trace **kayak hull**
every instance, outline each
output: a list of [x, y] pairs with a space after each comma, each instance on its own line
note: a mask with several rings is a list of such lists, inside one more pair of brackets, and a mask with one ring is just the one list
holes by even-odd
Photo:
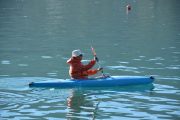
[[85, 87], [109, 87], [122, 86], [133, 85], [148, 84], [152, 83], [154, 80], [154, 78], [153, 77], [139, 76], [109, 76], [111, 77], [106, 77], [90, 79], [83, 80], [67, 79], [60, 79], [47, 81], [33, 82], [32, 82], [28, 85], [31, 87], [41, 87], [62, 88], [68, 88]]

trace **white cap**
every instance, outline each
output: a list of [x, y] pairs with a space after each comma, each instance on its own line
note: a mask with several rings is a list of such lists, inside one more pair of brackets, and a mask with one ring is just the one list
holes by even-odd
[[75, 57], [82, 55], [82, 54], [81, 50], [77, 49], [79, 50], [73, 50], [72, 52], [72, 56]]

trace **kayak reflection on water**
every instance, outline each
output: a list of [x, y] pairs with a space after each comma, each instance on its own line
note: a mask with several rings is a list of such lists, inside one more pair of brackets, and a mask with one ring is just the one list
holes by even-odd
[[72, 89], [70, 94], [68, 98], [67, 99], [67, 105], [68, 111], [66, 117], [69, 119], [76, 117], [87, 117], [87, 116], [92, 118], [92, 120], [100, 116], [109, 117], [100, 113], [102, 112], [101, 107], [103, 106], [99, 106], [104, 104], [102, 103], [106, 103], [109, 101], [115, 101], [112, 99], [116, 99], [116, 97], [115, 97], [111, 99], [107, 99], [107, 97], [108, 95], [113, 93], [114, 95], [119, 96], [125, 92], [143, 92], [148, 94], [151, 95], [153, 94], [154, 85], [153, 84], [149, 84], [145, 85], [141, 85], [129, 86], [113, 87], [109, 88], [109, 87], [88, 88], [78, 88]]
[[[71, 92], [71, 94], [67, 99], [67, 104], [69, 111], [67, 114], [67, 117], [70, 118], [76, 116], [78, 112], [80, 114], [82, 112], [83, 112], [87, 111], [90, 115], [87, 116], [92, 116], [93, 120], [95, 118], [97, 110], [98, 110], [98, 106], [100, 102], [98, 100], [98, 102], [95, 107], [94, 109], [94, 104], [92, 100], [89, 100], [87, 99], [88, 95], [84, 93], [83, 92], [83, 91], [73, 89]], [[86, 108], [90, 108], [91, 109], [86, 109]], [[88, 110], [92, 110], [91, 112]]]

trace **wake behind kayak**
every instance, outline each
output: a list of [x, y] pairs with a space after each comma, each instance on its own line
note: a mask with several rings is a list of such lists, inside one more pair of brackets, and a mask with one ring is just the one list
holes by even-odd
[[135, 85], [148, 84], [153, 83], [154, 79], [154, 77], [138, 76], [108, 76], [110, 77], [105, 77], [89, 79], [84, 80], [68, 79], [61, 79], [45, 81], [35, 82], [31, 82], [29, 85], [29, 87], [43, 87], [60, 88], [69, 88], [86, 87], [109, 87], [122, 86]]

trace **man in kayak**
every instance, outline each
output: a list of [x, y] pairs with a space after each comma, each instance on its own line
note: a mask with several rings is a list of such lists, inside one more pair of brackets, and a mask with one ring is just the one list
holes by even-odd
[[91, 69], [96, 63], [97, 58], [95, 56], [94, 59], [90, 61], [87, 65], [83, 65], [81, 61], [83, 56], [82, 52], [79, 50], [73, 50], [72, 53], [72, 57], [66, 62], [70, 65], [69, 74], [72, 79], [88, 79], [88, 76], [93, 75], [94, 75], [103, 69], [101, 68], [95, 69]]

